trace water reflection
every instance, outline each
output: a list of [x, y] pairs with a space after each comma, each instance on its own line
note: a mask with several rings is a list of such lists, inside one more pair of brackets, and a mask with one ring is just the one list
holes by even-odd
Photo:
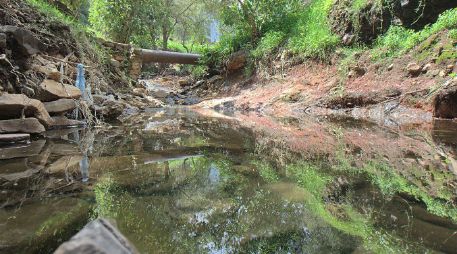
[[456, 252], [457, 240], [457, 211], [454, 207], [456, 178], [449, 168], [455, 158], [454, 126], [436, 124], [432, 132], [413, 130], [403, 131], [382, 129], [375, 125], [351, 121], [326, 121], [310, 119], [275, 120], [254, 115], [237, 115], [238, 121], [226, 116], [210, 117], [191, 111], [172, 109], [149, 112], [129, 119], [122, 125], [107, 129], [54, 131], [25, 147], [0, 148], [0, 152], [5, 159], [0, 161], [0, 222], [0, 253], [48, 253], [93, 217], [100, 216], [114, 218], [120, 229], [142, 253], [392, 253]]

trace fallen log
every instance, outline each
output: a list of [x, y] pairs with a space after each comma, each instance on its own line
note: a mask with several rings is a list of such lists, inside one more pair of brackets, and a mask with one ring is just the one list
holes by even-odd
[[185, 64], [198, 65], [201, 57], [199, 54], [183, 53], [155, 50], [139, 49], [140, 54], [143, 64], [152, 63], [160, 63], [181, 64]]

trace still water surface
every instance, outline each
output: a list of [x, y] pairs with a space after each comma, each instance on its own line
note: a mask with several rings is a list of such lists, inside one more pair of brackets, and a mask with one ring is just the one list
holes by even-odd
[[398, 132], [359, 122], [282, 119], [267, 119], [256, 116], [250, 120], [271, 124], [269, 130], [248, 123], [248, 119], [235, 120], [229, 117], [213, 117], [182, 109], [168, 109], [148, 112], [128, 119], [123, 123], [108, 129], [54, 131], [48, 133], [46, 139], [34, 140], [30, 146], [14, 147], [1, 147], [0, 174], [0, 253], [51, 253], [62, 242], [67, 240], [90, 220], [99, 217], [110, 218], [141, 253], [457, 253], [457, 211], [454, 205], [456, 193], [454, 172], [457, 128], [451, 123], [437, 123], [431, 130], [424, 133], [414, 131]]

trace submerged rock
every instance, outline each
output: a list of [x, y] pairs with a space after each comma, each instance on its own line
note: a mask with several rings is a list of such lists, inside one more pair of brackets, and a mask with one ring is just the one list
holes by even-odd
[[101, 254], [128, 254], [139, 253], [132, 244], [110, 223], [104, 219], [99, 219], [92, 222], [87, 225], [76, 235], [67, 242], [61, 245], [55, 252], [55, 254], [98, 253]]
[[16, 158], [22, 158], [34, 156], [39, 155], [46, 143], [46, 140], [38, 140], [26, 145], [17, 145], [5, 147], [1, 147], [0, 150], [0, 160]]

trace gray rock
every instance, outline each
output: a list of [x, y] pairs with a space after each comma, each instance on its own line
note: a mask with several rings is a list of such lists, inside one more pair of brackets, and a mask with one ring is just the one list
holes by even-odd
[[35, 37], [31, 31], [24, 28], [8, 25], [4, 26], [0, 26], [0, 32], [2, 33], [11, 34], [14, 38], [18, 44], [18, 45], [22, 47], [27, 54], [32, 55], [37, 53], [41, 51], [44, 47], [43, 43], [42, 43]]
[[71, 99], [58, 99], [60, 100], [49, 102], [45, 102], [44, 105], [49, 114], [55, 114], [64, 113], [73, 110], [77, 107], [75, 100]]
[[67, 242], [61, 245], [53, 254], [81, 254], [85, 253], [110, 254], [128, 254], [139, 253], [132, 244], [111, 224], [106, 219], [98, 219], [95, 221], [91, 222], [87, 225], [76, 235]]
[[45, 131], [45, 127], [35, 118], [26, 118], [24, 119], [16, 119], [4, 120], [0, 120], [0, 133], [31, 133], [36, 134], [41, 133]]
[[26, 117], [35, 117], [42, 124], [46, 127], [52, 126], [52, 119], [49, 114], [46, 110], [42, 102], [38, 100], [30, 98], [22, 94], [9, 94], [5, 93], [0, 96], [0, 119], [5, 119], [18, 118], [22, 117], [22, 111]]
[[7, 37], [5, 33], [0, 33], [0, 49], [5, 49], [7, 45], [6, 38], [7, 40]]

